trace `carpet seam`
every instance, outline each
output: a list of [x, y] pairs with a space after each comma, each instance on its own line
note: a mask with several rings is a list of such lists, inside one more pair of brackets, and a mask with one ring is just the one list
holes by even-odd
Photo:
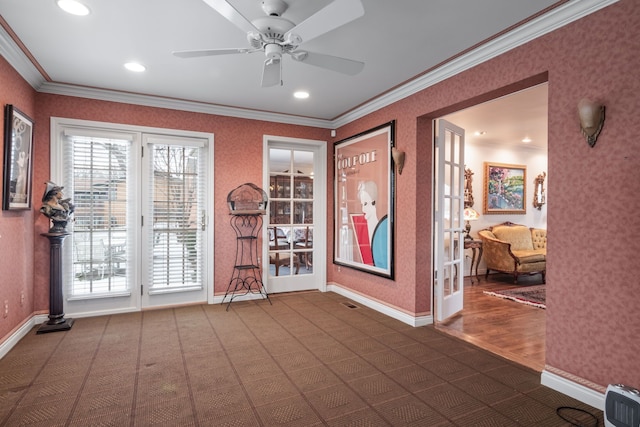
[[189, 395], [189, 399], [192, 411], [194, 415], [194, 422], [196, 427], [199, 427], [200, 425], [197, 415], [197, 409], [195, 403], [191, 381], [189, 375], [189, 370], [187, 365], [183, 343], [182, 338], [180, 332], [180, 328], [177, 319], [176, 310], [175, 307], [172, 311], [173, 318], [176, 329], [176, 332], [180, 348], [180, 352], [181, 358]]
[[[255, 418], [261, 426], [265, 426], [264, 425], [261, 418], [257, 410], [253, 401], [247, 391], [244, 382], [241, 377], [240, 377], [236, 368], [233, 364], [231, 357], [229, 355], [228, 351], [212, 323], [212, 320], [209, 314], [205, 311], [205, 316], [213, 334], [216, 338], [220, 344], [220, 346], [228, 361], [236, 379], [238, 382], [251, 408]], [[231, 312], [232, 313], [239, 318], [233, 309]], [[225, 313], [230, 313], [229, 311], [225, 310]]]
[[136, 369], [134, 379], [133, 396], [131, 406], [131, 412], [130, 427], [135, 427], [135, 419], [137, 408], [137, 398], [139, 382], [139, 377], [141, 365], [142, 342], [144, 323], [145, 312], [142, 311], [138, 321], [139, 329], [138, 344], [138, 348], [136, 364]]
[[74, 414], [80, 401], [81, 396], [93, 367], [96, 358], [102, 343], [107, 328], [113, 316], [108, 316], [97, 344], [92, 357], [87, 371], [84, 376], [82, 383], [74, 401], [74, 403], [70, 411], [66, 421], [65, 426], [70, 425]]

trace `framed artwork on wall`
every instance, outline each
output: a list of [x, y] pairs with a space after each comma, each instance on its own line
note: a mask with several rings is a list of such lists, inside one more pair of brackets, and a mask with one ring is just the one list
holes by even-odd
[[391, 150], [394, 145], [395, 120], [336, 143], [334, 147], [334, 263], [393, 279], [394, 256], [394, 189], [395, 175]]
[[526, 214], [526, 206], [525, 202], [526, 188], [526, 166], [500, 163], [485, 162], [484, 187], [483, 191], [484, 197], [484, 214]]
[[3, 200], [3, 210], [25, 210], [31, 208], [33, 145], [33, 131], [34, 121], [12, 105], [5, 105], [4, 148]]

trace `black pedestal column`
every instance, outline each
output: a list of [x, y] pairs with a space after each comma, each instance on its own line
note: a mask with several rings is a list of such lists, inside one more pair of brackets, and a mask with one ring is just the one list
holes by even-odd
[[50, 295], [49, 320], [41, 325], [37, 332], [38, 334], [59, 331], [65, 331], [71, 329], [74, 319], [65, 319], [63, 309], [62, 276], [62, 243], [69, 233], [42, 233], [42, 235], [48, 238], [50, 242]]

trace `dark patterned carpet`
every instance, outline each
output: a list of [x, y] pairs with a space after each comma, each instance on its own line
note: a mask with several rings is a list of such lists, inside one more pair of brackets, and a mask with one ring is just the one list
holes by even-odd
[[[345, 298], [332, 293], [311, 292], [272, 296], [273, 306], [266, 301], [234, 302], [227, 313], [222, 305], [204, 305], [77, 319], [71, 331], [37, 335], [35, 328], [0, 361], [0, 426], [431, 426], [571, 426], [555, 413], [559, 406], [577, 407], [595, 414], [602, 426], [602, 412], [541, 385], [540, 374], [428, 327], [413, 328], [367, 308], [345, 303]], [[594, 425], [587, 415], [577, 416], [582, 425]]]
[[485, 294], [511, 300], [517, 302], [541, 308], [546, 308], [546, 285], [538, 285], [536, 286], [526, 286], [498, 291], [484, 291]]

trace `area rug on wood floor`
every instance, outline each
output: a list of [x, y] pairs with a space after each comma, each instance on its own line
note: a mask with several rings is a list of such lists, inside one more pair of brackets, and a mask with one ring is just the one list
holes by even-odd
[[546, 308], [545, 302], [546, 302], [546, 285], [537, 285], [535, 286], [527, 286], [497, 291], [484, 291], [484, 294], [512, 300], [516, 302], [534, 306], [541, 308]]

